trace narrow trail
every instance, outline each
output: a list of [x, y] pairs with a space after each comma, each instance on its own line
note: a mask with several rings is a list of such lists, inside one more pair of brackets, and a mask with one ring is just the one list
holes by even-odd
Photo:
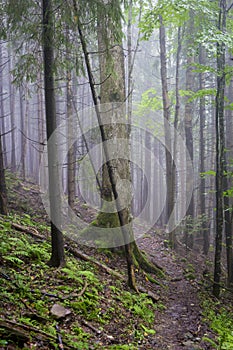
[[153, 258], [164, 268], [168, 277], [166, 281], [166, 287], [157, 287], [160, 289], [161, 301], [165, 306], [166, 310], [156, 310], [155, 325], [156, 334], [154, 340], [153, 349], [164, 350], [179, 350], [183, 349], [188, 350], [209, 350], [214, 348], [209, 344], [203, 341], [203, 336], [212, 337], [214, 336], [203, 319], [202, 309], [200, 303], [199, 295], [200, 289], [196, 280], [187, 279], [185, 268], [186, 262], [181, 262], [170, 250], [165, 248], [163, 242], [156, 237], [151, 237], [140, 240], [140, 247], [146, 251]]

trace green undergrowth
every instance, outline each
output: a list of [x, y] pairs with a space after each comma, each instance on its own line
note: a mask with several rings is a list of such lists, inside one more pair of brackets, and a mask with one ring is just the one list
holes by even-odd
[[212, 349], [223, 350], [233, 350], [233, 314], [232, 310], [227, 310], [226, 307], [221, 306], [217, 303], [210, 300], [203, 301], [203, 312], [205, 319], [209, 324], [211, 329], [216, 333], [218, 339], [212, 339], [208, 337], [204, 337], [204, 340], [208, 342], [212, 345]]
[[[35, 229], [42, 235], [47, 235], [48, 227], [32, 219], [29, 215], [19, 216], [11, 214], [6, 218], [0, 217], [0, 304], [1, 314], [0, 321], [6, 320], [35, 328], [48, 335], [48, 340], [52, 348], [58, 349], [56, 327], [57, 323], [64, 343], [76, 349], [120, 349], [125, 350], [138, 349], [138, 344], [155, 335], [154, 327], [153, 329], [155, 309], [162, 306], [153, 303], [146, 294], [132, 294], [123, 283], [101, 271], [93, 264], [80, 260], [68, 255], [66, 266], [60, 269], [50, 268], [46, 264], [50, 256], [50, 245], [47, 240], [37, 241], [25, 233], [14, 230], [11, 225], [12, 222]], [[18, 349], [23, 348], [28, 349], [33, 347], [29, 343], [21, 347], [18, 339], [12, 339], [12, 335], [0, 326], [0, 347], [4, 349], [12, 343], [18, 345]], [[57, 320], [52, 316], [50, 310], [56, 302], [72, 312], [65, 319]], [[39, 336], [31, 335], [31, 342], [35, 343]]]
[[19, 174], [10, 172], [6, 170], [5, 174], [9, 207], [22, 213], [27, 213], [34, 217], [35, 211], [40, 212], [38, 211], [43, 210], [41, 199], [39, 193], [39, 187], [32, 182], [28, 181], [27, 182], [21, 178]]

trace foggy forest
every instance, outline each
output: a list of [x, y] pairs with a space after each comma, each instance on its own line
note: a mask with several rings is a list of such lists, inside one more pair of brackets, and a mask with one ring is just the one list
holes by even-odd
[[233, 137], [233, 3], [229, 0], [160, 0], [146, 1], [90, 0], [1, 0], [0, 5], [0, 295], [0, 349], [115, 349], [130, 350], [163, 349], [182, 350], [233, 349]]

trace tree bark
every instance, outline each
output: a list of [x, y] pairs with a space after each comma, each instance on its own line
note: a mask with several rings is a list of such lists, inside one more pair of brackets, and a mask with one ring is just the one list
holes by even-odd
[[[224, 208], [225, 230], [226, 253], [227, 261], [227, 272], [228, 286], [232, 288], [233, 286], [233, 248], [232, 250], [233, 239], [232, 234], [233, 236], [233, 212], [232, 214], [233, 206], [233, 201], [232, 196], [226, 194], [224, 197]], [[233, 181], [231, 173], [232, 169], [233, 149], [232, 132], [233, 134], [233, 124], [232, 120], [233, 116], [233, 113], [231, 109], [225, 111], [226, 131], [226, 149], [224, 161], [224, 174], [225, 172], [224, 181], [224, 192], [233, 187]], [[231, 104], [233, 102], [232, 98], [233, 94], [233, 80], [232, 78], [227, 88], [226, 86], [227, 91], [226, 92], [227, 97]], [[231, 58], [231, 54], [232, 53], [228, 52], [228, 59]], [[230, 66], [233, 68], [232, 60], [230, 59]]]
[[[193, 165], [193, 135], [192, 128], [193, 106], [193, 102], [186, 101], [185, 106], [185, 121], [184, 119], [185, 128], [186, 146], [190, 156], [191, 162]], [[193, 84], [193, 69], [192, 65], [194, 60], [193, 55], [189, 54], [186, 60], [187, 64], [186, 73], [186, 91], [192, 91], [194, 87]], [[193, 23], [194, 14], [193, 11], [190, 11], [190, 15], [188, 28], [188, 32], [187, 49], [188, 49], [192, 39]], [[186, 212], [187, 219], [192, 221], [194, 217], [194, 197], [192, 192], [192, 196]], [[188, 226], [185, 231], [185, 243], [188, 248], [192, 249], [194, 240], [193, 234], [189, 233]], [[188, 191], [190, 180], [189, 175], [190, 173], [187, 168], [187, 177], [186, 181], [187, 185], [187, 189]]]
[[[68, 199], [68, 203], [71, 209], [74, 209], [75, 197], [75, 181], [76, 165], [76, 161], [75, 144], [72, 144], [68, 151], [68, 158], [67, 179]], [[69, 68], [66, 73], [66, 106], [68, 122], [68, 138], [74, 139], [74, 132], [72, 123], [69, 122], [69, 118], [73, 117], [72, 116], [73, 111], [72, 92], [72, 76]], [[67, 36], [66, 57], [68, 63], [70, 59], [69, 50], [68, 44], [70, 40], [69, 36], [69, 32], [67, 28], [66, 38]]]
[[[54, 40], [53, 33], [53, 15], [52, 0], [43, 0], [43, 48], [44, 70], [45, 105], [46, 117], [47, 139], [48, 141], [55, 130], [57, 126], [56, 121], [55, 88], [54, 90], [54, 61], [53, 44]], [[59, 219], [61, 210], [60, 205], [60, 191], [59, 184], [60, 186], [58, 171], [56, 142], [52, 145], [48, 143], [48, 160], [49, 182], [49, 190], [50, 210], [51, 226], [52, 254], [48, 265], [56, 267], [63, 266], [65, 263], [63, 236], [59, 226]]]
[[25, 129], [24, 110], [24, 102], [23, 104], [24, 99], [23, 90], [23, 86], [20, 86], [19, 89], [20, 108], [20, 148], [21, 152], [20, 163], [20, 171], [23, 178], [25, 180], [26, 175], [25, 172], [25, 156], [24, 151], [25, 147]]
[[11, 130], [11, 168], [12, 172], [15, 172], [16, 170], [16, 151], [15, 132], [15, 90], [14, 86], [12, 82], [11, 69], [12, 71], [12, 61], [11, 52], [9, 48], [8, 55], [8, 60], [9, 82], [10, 105], [10, 112]]
[[[177, 186], [178, 186], [177, 182], [177, 177], [176, 162], [178, 161], [177, 156], [177, 135], [178, 129], [177, 131], [179, 121], [180, 107], [179, 82], [180, 84], [180, 59], [182, 43], [180, 42], [182, 41], [181, 34], [181, 27], [179, 27], [177, 33], [177, 43], [176, 62], [175, 85], [175, 94], [176, 102], [175, 106], [174, 127], [174, 131], [173, 150], [172, 173], [172, 179], [173, 183], [172, 190], [173, 205], [175, 205], [176, 198], [177, 192]], [[177, 246], [177, 242], [175, 233], [176, 229], [172, 229], [169, 234], [169, 238], [170, 246], [175, 249]], [[179, 211], [179, 207], [175, 209]], [[176, 212], [173, 214], [175, 215], [178, 213]]]
[[[216, 105], [216, 113], [215, 117], [216, 127], [216, 226], [215, 249], [214, 278], [213, 288], [213, 292], [214, 296], [218, 298], [220, 296], [221, 268], [222, 240], [224, 219], [223, 212], [223, 189], [224, 167], [225, 140], [224, 123], [224, 108], [225, 86], [225, 43], [222, 41], [217, 43], [217, 82]], [[219, 5], [219, 10], [218, 29], [222, 32], [224, 32], [226, 28], [226, 0], [220, 0]]]
[[[199, 111], [200, 117], [199, 115], [200, 120], [199, 124], [200, 132], [200, 137], [199, 141], [200, 145], [200, 174], [201, 174], [199, 191], [200, 209], [200, 213], [202, 220], [202, 225], [201, 234], [203, 238], [203, 252], [206, 256], [209, 252], [210, 240], [207, 222], [205, 218], [206, 214], [206, 209], [205, 190], [206, 192], [205, 185], [205, 177], [202, 175], [205, 171], [205, 134], [204, 136], [205, 128], [205, 97], [201, 97], [199, 103]], [[205, 87], [205, 73], [200, 72], [199, 75], [199, 87], [202, 91]], [[204, 48], [200, 45], [199, 60], [199, 64], [204, 64]]]
[[[130, 287], [138, 291], [136, 284], [134, 269], [134, 257], [131, 243], [129, 243], [133, 238], [133, 233], [130, 224], [130, 207], [121, 208], [121, 199], [118, 195], [117, 182], [117, 176], [121, 177], [122, 173], [124, 175], [124, 179], [130, 179], [129, 164], [127, 160], [123, 159], [116, 159], [116, 168], [113, 167], [112, 158], [109, 157], [109, 151], [105, 141], [112, 138], [111, 131], [115, 137], [120, 136], [127, 140], [128, 132], [126, 125], [124, 123], [120, 124], [117, 128], [113, 129], [112, 121], [116, 123], [119, 117], [117, 111], [109, 125], [109, 128], [104, 128], [101, 121], [101, 117], [104, 110], [102, 109], [104, 105], [100, 106], [98, 100], [95, 88], [95, 84], [92, 72], [85, 39], [83, 35], [81, 24], [79, 20], [79, 15], [76, 1], [73, 0], [74, 10], [77, 20], [79, 34], [84, 55], [89, 81], [98, 122], [103, 146], [103, 151], [107, 160], [106, 165], [107, 176], [108, 176], [106, 183], [108, 183], [109, 187], [105, 186], [102, 190], [102, 196], [108, 200], [113, 199], [115, 200], [116, 208], [117, 212], [118, 226], [121, 232], [123, 239], [128, 271], [128, 283]], [[121, 45], [117, 44], [111, 47], [110, 51], [113, 58], [111, 69], [111, 75], [106, 77], [106, 64], [107, 54], [109, 54], [109, 44], [107, 50], [101, 50], [102, 55], [105, 52], [106, 57], [101, 57], [100, 60], [101, 77], [105, 76], [106, 78], [101, 85], [105, 84], [105, 88], [101, 87], [101, 102], [107, 103], [108, 102], [114, 106], [114, 103], [124, 102], [125, 98], [123, 60], [123, 53]], [[114, 36], [110, 29], [105, 39], [112, 44]], [[100, 35], [99, 37], [99, 44], [103, 45]], [[103, 30], [105, 31], [108, 23], [105, 23]], [[104, 22], [102, 17], [102, 23]]]
[[3, 72], [2, 53], [2, 44], [0, 41], [0, 98], [1, 102], [0, 115], [1, 120], [0, 141], [0, 214], [5, 215], [7, 215], [7, 194], [5, 178], [4, 159], [4, 149], [3, 144], [2, 135], [1, 133], [5, 130], [2, 130], [2, 126], [4, 125], [4, 117], [5, 119], [4, 110], [4, 106], [3, 85], [3, 77], [2, 70]]
[[[37, 150], [38, 148], [38, 153], [36, 171], [36, 179], [38, 183], [39, 181], [39, 166], [41, 163], [43, 148], [44, 143], [46, 138], [45, 131], [44, 111], [43, 110], [43, 81], [42, 72], [38, 72], [37, 81], [38, 81], [37, 102], [38, 107], [37, 108], [37, 125], [38, 135], [37, 139], [38, 141], [38, 145]], [[42, 65], [42, 60], [41, 63]]]
[[[100, 68], [100, 79], [102, 83], [100, 89], [100, 97], [101, 105], [108, 104], [120, 103], [125, 103], [125, 83], [124, 56], [121, 42], [117, 42], [111, 29], [111, 24], [109, 25], [110, 18], [106, 15], [105, 21], [98, 17], [98, 48], [100, 52], [99, 56]], [[125, 159], [120, 159], [116, 153], [115, 158], [103, 165], [102, 190], [102, 198], [105, 203], [118, 199], [117, 181], [124, 179], [131, 181], [129, 164], [127, 156], [129, 157], [129, 137], [127, 125], [121, 124], [116, 124], [122, 120], [122, 115], [118, 115], [117, 113], [113, 113], [113, 117], [109, 124], [103, 127], [104, 136], [102, 141], [120, 139], [128, 140], [128, 149], [124, 149]], [[130, 236], [133, 237], [133, 231], [123, 228], [130, 225], [130, 221], [131, 207], [126, 207], [123, 209], [116, 208], [118, 212], [110, 214], [103, 211], [99, 214], [100, 222], [106, 227], [114, 225], [120, 226], [125, 244], [124, 245], [128, 270], [128, 283], [131, 288], [137, 290], [135, 276], [134, 272], [133, 255]], [[123, 199], [119, 197], [119, 205]], [[121, 29], [121, 23], [118, 24]], [[123, 193], [121, 188], [122, 195]]]
[[6, 167], [7, 167], [7, 159], [6, 142], [5, 137], [4, 135], [6, 131], [5, 128], [5, 117], [6, 119], [5, 110], [4, 94], [3, 85], [3, 70], [4, 68], [3, 57], [2, 42], [0, 42], [0, 102], [1, 100], [0, 107], [0, 131], [2, 135], [2, 141], [1, 139], [2, 144], [2, 148], [3, 166]]
[[0, 133], [0, 214], [5, 215], [7, 215], [7, 194], [5, 178], [4, 163], [3, 159], [2, 144], [2, 138]]
[[163, 24], [163, 20], [161, 14], [159, 17], [160, 25], [159, 30], [160, 52], [160, 63], [161, 77], [162, 87], [163, 107], [164, 121], [165, 137], [165, 141], [166, 167], [166, 178], [167, 190], [166, 213], [167, 219], [171, 225], [169, 225], [168, 229], [170, 234], [169, 236], [170, 244], [174, 249], [175, 242], [175, 238], [173, 234], [173, 221], [172, 214], [174, 206], [175, 196], [175, 174], [174, 172], [175, 166], [173, 158], [171, 151], [172, 139], [171, 130], [169, 126], [168, 126], [171, 118], [170, 107], [170, 101], [168, 93], [168, 85], [167, 81], [168, 79], [167, 72], [167, 68], [166, 39], [166, 35], [165, 28]]

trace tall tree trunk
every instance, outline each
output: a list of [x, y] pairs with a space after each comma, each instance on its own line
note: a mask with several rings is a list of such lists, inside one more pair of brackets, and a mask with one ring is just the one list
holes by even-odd
[[[194, 105], [193, 107], [193, 102], [186, 101], [185, 106], [185, 121], [184, 119], [185, 128], [186, 146], [190, 156], [191, 162], [193, 164], [193, 138], [192, 125], [193, 111]], [[186, 60], [187, 64], [186, 73], [186, 90], [191, 91], [194, 89], [193, 82], [193, 69], [192, 65], [194, 60], [192, 54], [188, 55]], [[188, 34], [187, 32], [188, 37], [187, 46], [191, 45], [193, 27], [194, 23], [193, 22], [194, 15], [193, 11], [190, 11], [190, 17], [188, 27]], [[186, 216], [187, 214], [188, 221], [194, 219], [194, 198], [193, 193], [191, 199], [187, 209]], [[193, 234], [188, 233], [188, 226], [185, 231], [185, 243], [188, 248], [193, 249]], [[190, 180], [189, 176], [190, 172], [187, 168], [187, 177], [186, 182], [188, 186]], [[187, 163], [187, 167], [189, 166]]]
[[27, 176], [27, 170], [28, 172], [29, 168], [27, 165], [27, 159], [28, 146], [27, 148], [28, 140], [28, 136], [30, 133], [29, 114], [29, 95], [28, 86], [26, 86], [25, 89], [25, 106], [24, 121], [23, 126], [24, 124], [23, 146], [22, 155], [24, 166], [24, 171], [23, 173], [25, 180]]
[[[151, 201], [148, 201], [149, 193], [152, 189], [152, 166], [151, 157], [148, 155], [149, 156], [145, 157], [145, 162], [146, 176], [144, 176], [143, 196], [143, 208], [145, 211], [145, 215], [144, 220], [147, 222], [151, 222], [150, 219], [150, 209], [152, 204]], [[146, 149], [151, 150], [152, 144], [152, 140], [151, 133], [145, 132], [144, 138], [145, 148]]]
[[173, 159], [171, 151], [172, 148], [171, 145], [172, 140], [171, 129], [169, 126], [170, 118], [170, 101], [168, 93], [168, 86], [167, 79], [168, 81], [167, 70], [167, 65], [166, 42], [166, 35], [165, 28], [163, 24], [162, 16], [160, 14], [159, 18], [160, 22], [159, 34], [160, 48], [160, 65], [161, 75], [162, 89], [163, 105], [164, 123], [165, 135], [166, 173], [167, 194], [166, 209], [167, 213], [166, 214], [169, 225], [168, 229], [170, 233], [170, 244], [173, 248], [175, 244], [175, 239], [173, 233], [173, 227], [174, 223], [171, 216], [173, 211], [174, 205], [175, 183], [175, 177], [173, 173], [173, 169], [175, 169], [175, 165], [173, 165]]
[[[215, 138], [216, 133], [215, 122], [216, 117], [215, 109], [214, 105], [216, 96], [212, 98], [211, 103], [208, 107], [208, 113], [206, 113], [206, 119], [207, 129], [206, 134], [210, 136], [206, 139], [206, 169], [210, 169], [215, 170], [216, 168], [216, 136]], [[210, 238], [212, 230], [212, 236], [216, 235], [215, 234], [216, 218], [215, 206], [216, 208], [215, 198], [216, 194], [215, 193], [216, 188], [215, 187], [216, 178], [213, 176], [209, 176], [211, 177], [206, 178], [206, 190], [209, 191], [208, 197], [206, 199], [207, 204], [206, 207], [208, 208], [207, 212], [207, 216], [211, 222], [208, 223], [210, 230]]]
[[[205, 191], [206, 193], [205, 184], [205, 177], [202, 175], [205, 171], [205, 137], [204, 133], [205, 129], [205, 97], [201, 97], [199, 103], [199, 115], [200, 121], [199, 125], [200, 131], [200, 140], [199, 138], [200, 146], [199, 145], [200, 153], [200, 174], [201, 174], [199, 191], [200, 201], [200, 214], [203, 220], [202, 227], [202, 232], [201, 232], [203, 239], [203, 252], [206, 256], [208, 254], [210, 242], [208, 227], [207, 222], [205, 218], [206, 210]], [[199, 89], [202, 90], [205, 88], [205, 73], [200, 72], [199, 75]], [[199, 59], [199, 63], [200, 65], [204, 64], [204, 50], [202, 46], [200, 46]]]
[[4, 100], [3, 79], [3, 70], [4, 68], [3, 57], [2, 42], [0, 42], [0, 102], [1, 100], [0, 107], [0, 131], [2, 135], [2, 153], [4, 165], [6, 168], [7, 164], [7, 152], [6, 148], [5, 131], [6, 133], [5, 126], [5, 116], [6, 118], [5, 111], [5, 107], [4, 109], [5, 104]]
[[[232, 196], [228, 195], [224, 195], [224, 208], [225, 230], [226, 250], [227, 264], [228, 286], [232, 288], [233, 286], [233, 251], [232, 247], [233, 241], [233, 221], [232, 223], [233, 215], [232, 211], [233, 209], [233, 203]], [[224, 177], [224, 191], [228, 192], [227, 191], [233, 187], [233, 182], [231, 174], [232, 169], [233, 149], [232, 132], [233, 134], [233, 123], [232, 119], [233, 117], [233, 113], [231, 109], [225, 111], [226, 129], [226, 149], [224, 163], [225, 167], [224, 172], [226, 174]], [[228, 99], [232, 104], [233, 100], [233, 78], [228, 85], [226, 93]], [[231, 59], [231, 54], [232, 53], [228, 52], [228, 58], [231, 66], [233, 69], [233, 65]]]
[[[113, 113], [113, 117], [109, 121], [110, 125], [105, 125], [103, 129], [104, 135], [104, 140], [117, 139], [121, 139], [128, 140], [128, 149], [124, 149], [125, 159], [119, 159], [116, 153], [115, 158], [103, 165], [102, 190], [102, 200], [104, 201], [103, 210], [99, 215], [97, 219], [100, 225], [114, 227], [115, 225], [120, 226], [122, 231], [128, 269], [128, 283], [131, 288], [137, 289], [134, 272], [133, 255], [131, 243], [130, 243], [133, 233], [123, 228], [127, 226], [130, 227], [130, 221], [131, 207], [126, 207], [123, 209], [116, 208], [118, 212], [110, 214], [104, 211], [106, 204], [118, 198], [118, 191], [122, 192], [121, 197], [124, 191], [123, 188], [116, 190], [117, 180], [126, 179], [130, 182], [129, 153], [129, 137], [127, 125], [116, 123], [122, 121], [122, 110], [121, 113]], [[101, 105], [110, 104], [125, 102], [125, 83], [124, 56], [121, 42], [116, 42], [110, 23], [111, 19], [107, 15], [104, 22], [102, 18], [98, 20], [98, 48], [100, 52], [99, 58], [100, 66], [100, 79], [102, 83], [100, 89], [100, 97]], [[109, 77], [109, 67], [111, 66], [111, 72]], [[121, 29], [121, 23], [118, 24]], [[123, 197], [118, 200], [122, 201]], [[123, 113], [127, 112], [123, 110]]]
[[2, 138], [0, 133], [0, 214], [5, 215], [7, 215], [7, 194], [5, 178], [4, 165], [3, 157], [2, 144]]
[[45, 141], [46, 136], [45, 135], [45, 129], [43, 105], [43, 87], [42, 76], [41, 72], [38, 72], [37, 80], [38, 84], [37, 99], [37, 123], [38, 135], [37, 139], [39, 144], [38, 145], [38, 154], [36, 170], [36, 179], [38, 183], [39, 181], [39, 166], [41, 163], [42, 154], [43, 150], [43, 146]]
[[[67, 159], [68, 163], [67, 172], [67, 181], [68, 199], [68, 203], [71, 209], [74, 209], [75, 197], [75, 179], [76, 161], [75, 144], [72, 144], [68, 151], [68, 155]], [[72, 93], [72, 77], [70, 69], [68, 69], [66, 73], [66, 109], [68, 121], [68, 138], [74, 139], [74, 136], [75, 130], [73, 130], [73, 123], [70, 123], [68, 119], [72, 117], [73, 110]], [[67, 36], [66, 57], [68, 63], [70, 59], [69, 48], [68, 44], [70, 40], [69, 36], [69, 32], [67, 28], [66, 38]]]
[[[224, 125], [224, 107], [225, 85], [225, 43], [222, 41], [217, 43], [217, 82], [216, 105], [216, 175], [216, 227], [215, 250], [214, 278], [213, 291], [214, 296], [219, 297], [220, 293], [221, 269], [222, 239], [223, 229], [223, 223], [224, 219], [223, 214], [223, 189], [224, 167], [225, 140]], [[226, 0], [220, 0], [219, 5], [219, 10], [218, 29], [222, 32], [224, 32], [226, 28]]]
[[12, 60], [13, 60], [11, 56], [12, 56], [10, 49], [9, 48], [8, 55], [8, 62], [9, 80], [9, 84], [10, 104], [10, 112], [11, 130], [11, 168], [12, 172], [15, 172], [16, 170], [16, 145], [15, 134], [16, 136], [15, 129], [15, 90], [14, 86], [12, 82], [12, 78], [11, 73], [13, 63]]
[[132, 96], [133, 98], [132, 91], [132, 80], [133, 82], [132, 75], [133, 66], [132, 55], [132, 6], [133, 8], [132, 0], [130, 0], [129, 3], [128, 19], [127, 30], [127, 39], [128, 59], [127, 65], [128, 75], [127, 83], [128, 102], [127, 100], [128, 106], [128, 115], [129, 125], [131, 121], [132, 109]]
[[[232, 214], [233, 206], [230, 199], [229, 194], [225, 194], [224, 199], [224, 212], [225, 234], [226, 247], [227, 269], [227, 282], [229, 287], [233, 287], [233, 263], [232, 234], [233, 227], [232, 222]], [[228, 177], [227, 156], [225, 152], [224, 157], [224, 171], [223, 186], [223, 190], [227, 192], [229, 188], [233, 188], [232, 187], [231, 179], [228, 179]], [[230, 125], [227, 125], [231, 131], [231, 134], [230, 139], [232, 139], [232, 128], [230, 128]]]
[[[101, 19], [102, 25], [99, 21], [98, 35], [99, 43], [99, 48], [101, 53], [100, 60], [101, 82], [101, 105], [99, 105], [97, 95], [95, 89], [95, 84], [91, 68], [85, 40], [79, 20], [79, 15], [76, 1], [74, 0], [73, 5], [78, 24], [78, 29], [86, 64], [90, 86], [94, 103], [100, 131], [103, 148], [103, 152], [107, 161], [103, 176], [102, 195], [102, 199], [105, 200], [105, 205], [110, 201], [115, 200], [117, 214], [111, 213], [118, 219], [118, 224], [114, 223], [114, 226], [119, 226], [119, 232], [123, 237], [118, 241], [124, 244], [128, 270], [128, 283], [131, 288], [137, 290], [134, 269], [134, 257], [136, 257], [138, 248], [135, 242], [131, 243], [133, 236], [132, 227], [130, 224], [130, 207], [126, 205], [122, 210], [122, 197], [128, 196], [128, 189], [117, 187], [117, 180], [125, 179], [130, 180], [130, 173], [129, 164], [127, 156], [127, 149], [124, 149], [126, 159], [120, 159], [116, 154], [116, 161], [112, 162], [106, 141], [111, 139], [120, 137], [127, 141], [129, 134], [125, 123], [115, 124], [125, 118], [125, 111], [117, 108], [113, 109], [112, 118], [109, 122], [108, 127], [102, 125], [102, 119], [105, 104], [109, 103], [107, 109], [109, 110], [110, 104], [114, 107], [115, 103], [124, 102], [125, 98], [124, 61], [123, 51], [119, 42], [115, 43], [111, 27], [108, 27], [108, 22], [111, 18], [106, 18], [104, 22], [102, 17]], [[106, 227], [106, 222], [112, 226], [113, 216], [104, 212], [99, 214], [97, 220], [102, 226]], [[111, 56], [110, 65], [106, 60]], [[116, 11], [121, 11], [119, 7]], [[101, 219], [106, 217], [106, 221]], [[139, 257], [143, 256], [139, 252]], [[107, 74], [110, 70], [111, 74]]]
[[[177, 157], [177, 134], [178, 130], [177, 129], [178, 127], [180, 108], [179, 83], [180, 81], [180, 66], [181, 44], [181, 27], [179, 27], [177, 33], [177, 44], [176, 63], [175, 84], [175, 94], [176, 102], [175, 106], [174, 127], [174, 133], [173, 138], [174, 136], [173, 145], [173, 151], [172, 172], [172, 178], [173, 182], [172, 191], [173, 191], [172, 195], [174, 206], [175, 204], [175, 200], [177, 193], [177, 183], [176, 164], [178, 160]], [[175, 228], [170, 231], [170, 236], [169, 238], [170, 244], [172, 248], [176, 248], [177, 244], [175, 232]], [[176, 211], [178, 211], [179, 207], [177, 205]], [[177, 212], [175, 212], [174, 211], [174, 215], [177, 215]]]
[[[75, 208], [74, 207], [75, 199], [75, 183], [76, 163], [76, 159], [75, 144], [72, 144], [68, 151], [68, 158], [67, 179], [68, 199], [68, 203], [71, 209]], [[69, 77], [70, 73], [68, 73], [67, 76], [67, 116], [69, 119], [72, 115], [72, 95], [71, 84], [71, 80]], [[74, 132], [73, 128], [69, 127], [72, 123], [68, 123], [68, 137], [72, 136], [71, 137], [71, 139], [74, 139]]]
[[[57, 126], [56, 119], [55, 90], [54, 87], [54, 57], [53, 46], [54, 42], [53, 27], [53, 15], [52, 0], [43, 0], [43, 48], [44, 70], [45, 105], [46, 117], [47, 139], [48, 141], [55, 130]], [[49, 182], [49, 190], [50, 210], [51, 226], [52, 254], [49, 263], [50, 266], [56, 267], [64, 265], [65, 261], [63, 237], [62, 233], [60, 230], [59, 219], [61, 211], [60, 202], [60, 187], [58, 171], [56, 142], [52, 145], [48, 143], [48, 160]]]
[[26, 177], [25, 158], [25, 138], [26, 134], [25, 131], [25, 127], [26, 123], [25, 120], [24, 105], [23, 100], [24, 102], [25, 97], [23, 94], [23, 86], [20, 86], [19, 89], [20, 107], [20, 133], [21, 131], [20, 140], [21, 157], [20, 160], [20, 171], [23, 178], [24, 180]]

